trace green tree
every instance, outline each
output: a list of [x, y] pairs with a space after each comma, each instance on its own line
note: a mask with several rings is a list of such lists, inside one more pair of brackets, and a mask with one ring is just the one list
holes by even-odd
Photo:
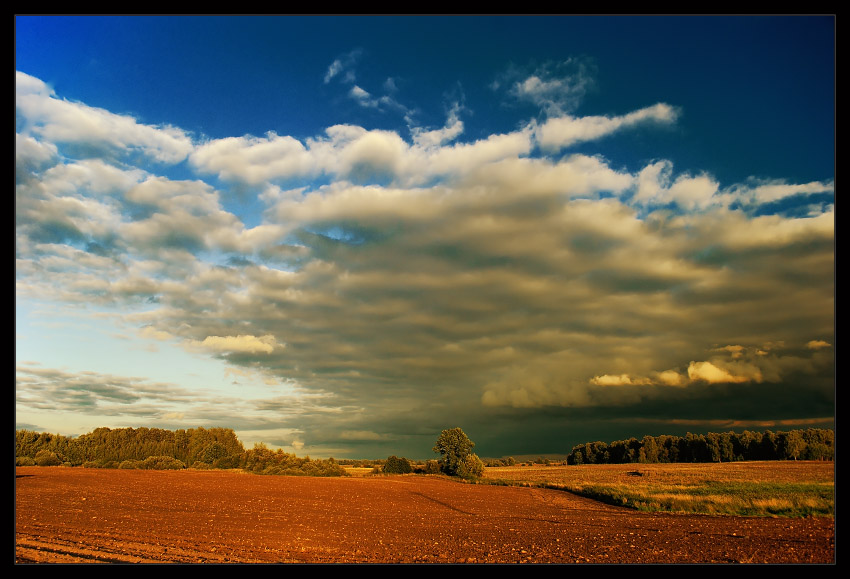
[[653, 463], [659, 462], [659, 448], [655, 437], [646, 435], [643, 439], [639, 454], [639, 458], [638, 462]]
[[215, 463], [214, 462], [228, 455], [227, 449], [224, 445], [218, 442], [212, 442], [204, 450], [199, 461], [209, 464]]
[[[476, 445], [467, 436], [460, 427], [451, 429], [443, 430], [432, 450], [442, 455], [441, 464], [442, 471], [451, 476], [465, 476], [461, 473], [477, 469], [477, 465], [473, 459], [469, 465], [465, 464], [466, 458], [472, 454], [472, 448]], [[483, 473], [483, 462], [480, 469]]]

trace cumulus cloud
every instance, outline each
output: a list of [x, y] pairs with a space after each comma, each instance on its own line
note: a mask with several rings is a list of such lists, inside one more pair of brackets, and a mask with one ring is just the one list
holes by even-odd
[[[564, 116], [558, 90], [580, 95], [553, 75], [536, 74], [510, 83], [517, 97], [549, 99], [549, 120], [465, 141], [460, 107], [451, 107], [442, 128], [412, 131], [409, 141], [398, 132], [339, 123], [306, 140], [275, 133], [191, 142], [186, 135], [58, 99], [43, 83], [25, 75], [17, 75], [18, 112], [26, 129], [16, 135], [16, 282], [18, 295], [109, 309], [148, 340], [169, 340], [230, 362], [228, 380], [274, 388], [297, 383], [297, 392], [242, 403], [246, 432], [282, 429], [281, 444], [308, 444], [317, 437], [366, 443], [388, 439], [422, 416], [428, 435], [456, 412], [482, 421], [520, 411], [623, 407], [649, 399], [677, 400], [722, 390], [709, 384], [764, 388], [793, 376], [829, 377], [834, 344], [834, 209], [830, 206], [813, 215], [758, 214], [743, 207], [742, 198], [765, 204], [792, 195], [834, 192], [831, 181], [784, 187], [775, 182], [724, 187], [706, 172], [675, 174], [670, 160], [654, 160], [635, 173], [609, 164], [603, 157], [559, 153], [574, 144], [631, 128], [676, 122], [675, 108], [661, 104], [622, 116], [598, 117]], [[160, 391], [141, 379], [40, 373], [27, 366], [18, 377], [19, 404], [50, 408], [134, 406], [152, 416]], [[154, 164], [136, 168], [115, 158], [136, 149], [155, 159], [187, 159], [191, 178], [177, 181], [158, 174]], [[248, 190], [261, 209], [248, 226], [223, 199], [231, 189]], [[326, 80], [342, 80], [354, 62], [343, 60], [328, 69]], [[162, 404], [158, 411], [196, 417], [200, 412]], [[74, 139], [90, 153], [73, 157], [64, 146]], [[217, 187], [203, 181], [211, 174], [221, 179]], [[206, 407], [204, 418], [224, 415]]]
[[236, 336], [208, 336], [199, 342], [195, 342], [196, 346], [216, 352], [227, 353], [249, 353], [253, 354], [260, 353], [270, 354], [279, 346], [274, 336], [268, 335], [258, 337], [251, 335], [240, 335]]
[[667, 386], [682, 386], [686, 383], [686, 379], [677, 371], [673, 370], [667, 370], [658, 373], [656, 379], [659, 384]]
[[217, 174], [220, 178], [231, 181], [236, 180], [251, 184], [258, 184], [278, 178], [310, 175], [316, 171], [315, 163], [301, 142], [289, 136], [279, 136], [271, 131], [265, 138], [249, 137], [232, 137], [210, 141], [197, 147], [190, 156], [190, 161], [200, 172]]
[[734, 383], [747, 382], [752, 380], [761, 381], [761, 374], [756, 370], [753, 376], [741, 375], [735, 375], [730, 370], [716, 366], [710, 362], [692, 362], [688, 368], [688, 377], [692, 380], [701, 380], [710, 383]]
[[303, 143], [290, 137], [281, 137], [271, 132], [264, 138], [230, 138], [208, 142], [198, 147], [189, 160], [200, 172], [216, 174], [223, 179], [256, 185], [269, 181], [326, 176], [368, 182], [387, 180], [410, 186], [420, 185], [436, 178], [453, 177], [492, 162], [528, 154], [532, 147], [529, 130], [493, 136], [472, 143], [438, 146], [455, 138], [462, 131], [462, 123], [456, 120], [442, 130], [416, 133], [413, 146], [394, 131], [370, 130], [350, 125], [337, 125], [327, 128], [324, 135], [308, 139]]
[[21, 179], [26, 177], [29, 172], [43, 169], [53, 164], [56, 160], [58, 156], [58, 149], [56, 145], [48, 142], [46, 143], [40, 141], [31, 136], [16, 133], [16, 141], [15, 145], [16, 159], [16, 179]]
[[188, 135], [181, 130], [167, 125], [155, 126], [138, 123], [134, 118], [115, 114], [105, 110], [58, 99], [44, 82], [20, 72], [16, 72], [16, 114], [25, 119], [23, 133], [56, 144], [77, 145], [76, 151], [89, 150], [111, 152], [123, 155], [138, 151], [161, 163], [176, 163], [186, 158], [192, 150], [192, 142]]
[[636, 191], [632, 201], [642, 204], [665, 205], [673, 203], [686, 210], [703, 209], [715, 201], [719, 186], [710, 176], [704, 174], [696, 176], [679, 175], [674, 180], [672, 163], [668, 161], [662, 161], [646, 166], [638, 175]]
[[[829, 363], [828, 359], [802, 355], [785, 344], [768, 343], [760, 346], [729, 345], [711, 349], [723, 355], [714, 357], [709, 361], [690, 361], [684, 374], [675, 369], [660, 371], [652, 371], [646, 376], [627, 374], [608, 374], [596, 375], [589, 380], [590, 385], [608, 388], [617, 387], [623, 388], [634, 387], [639, 388], [640, 396], [659, 396], [653, 387], [658, 386], [676, 387], [681, 389], [707, 384], [758, 384], [768, 381], [777, 384], [794, 372], [815, 373], [815, 367]], [[805, 344], [805, 349], [816, 350], [829, 345], [818, 341]]]

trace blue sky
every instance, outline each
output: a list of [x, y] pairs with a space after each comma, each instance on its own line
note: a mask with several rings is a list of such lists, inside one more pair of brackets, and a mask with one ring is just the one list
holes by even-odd
[[16, 24], [16, 427], [76, 435], [101, 427], [231, 427], [247, 446], [259, 441], [302, 455], [373, 458], [394, 454], [425, 459], [442, 428], [464, 427], [482, 456], [568, 452], [574, 444], [650, 434], [832, 426], [834, 418], [834, 325], [835, 17], [16, 17]]

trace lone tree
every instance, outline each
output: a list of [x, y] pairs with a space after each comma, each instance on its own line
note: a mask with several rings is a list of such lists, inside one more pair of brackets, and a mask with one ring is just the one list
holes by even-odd
[[443, 430], [432, 451], [442, 454], [442, 458], [440, 462], [443, 472], [451, 476], [460, 476], [466, 478], [473, 478], [483, 474], [484, 466], [480, 458], [471, 451], [475, 444], [467, 436], [460, 427], [451, 429]]

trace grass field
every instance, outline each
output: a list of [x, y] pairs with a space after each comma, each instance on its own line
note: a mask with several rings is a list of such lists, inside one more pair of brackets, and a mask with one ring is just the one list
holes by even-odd
[[834, 462], [808, 461], [765, 461], [755, 462], [665, 464], [643, 464], [493, 467], [485, 469], [484, 481], [493, 484], [521, 484], [566, 490], [609, 503], [650, 511], [794, 517], [813, 516], [834, 516], [835, 482]]

